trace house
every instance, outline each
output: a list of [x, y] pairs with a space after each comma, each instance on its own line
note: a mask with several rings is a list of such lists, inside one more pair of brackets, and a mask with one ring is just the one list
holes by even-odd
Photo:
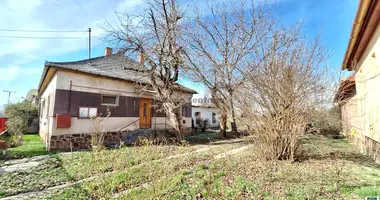
[[351, 137], [364, 153], [371, 155], [375, 159], [379, 158], [378, 153], [380, 149], [380, 94], [378, 86], [380, 85], [380, 1], [374, 0], [361, 0], [355, 18], [347, 50], [343, 61], [342, 70], [347, 70], [353, 73], [351, 76], [340, 83], [339, 90], [334, 100], [341, 106], [344, 131]]
[[192, 108], [192, 116], [194, 124], [196, 127], [200, 122], [200, 120], [203, 120], [208, 119], [209, 125], [210, 128], [214, 128], [219, 127], [219, 118], [218, 120], [216, 109], [211, 106], [203, 105], [193, 105]]
[[[142, 89], [149, 85], [149, 77], [143, 65], [134, 61], [122, 54], [112, 54], [112, 48], [106, 48], [104, 56], [72, 62], [52, 62], [46, 61], [38, 90], [40, 105], [40, 126], [39, 133], [49, 151], [62, 151], [89, 148], [91, 138], [90, 134], [93, 130], [92, 116], [100, 115], [104, 117], [109, 109], [110, 115], [106, 122], [104, 130], [107, 134], [105, 140], [106, 145], [118, 143], [133, 131], [143, 130], [165, 130], [170, 129], [171, 125], [163, 113], [159, 111], [159, 103], [153, 100], [154, 91]], [[182, 126], [185, 133], [191, 133], [191, 103], [182, 106], [181, 112], [183, 117]], [[191, 99], [195, 91], [178, 84], [175, 89], [178, 98]]]

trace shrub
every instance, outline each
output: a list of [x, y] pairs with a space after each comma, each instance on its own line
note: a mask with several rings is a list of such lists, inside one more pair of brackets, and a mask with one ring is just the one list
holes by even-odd
[[107, 121], [111, 113], [107, 108], [107, 112], [105, 118], [102, 118], [100, 113], [98, 116], [92, 117], [93, 130], [91, 134], [91, 146], [92, 150], [97, 151], [102, 150], [104, 147], [104, 140], [107, 129]]
[[196, 123], [198, 124], [198, 128], [200, 128], [202, 132], [205, 132], [206, 130], [209, 126], [209, 119], [198, 119], [196, 120], [200, 123]]
[[10, 145], [13, 146], [21, 144], [23, 134], [27, 131], [28, 127], [28, 126], [32, 121], [34, 118], [38, 117], [38, 110], [37, 106], [28, 102], [24, 101], [24, 102], [14, 104], [10, 104], [5, 107], [4, 114], [8, 119], [6, 124], [7, 126], [8, 132], [11, 137], [11, 141], [12, 140]]

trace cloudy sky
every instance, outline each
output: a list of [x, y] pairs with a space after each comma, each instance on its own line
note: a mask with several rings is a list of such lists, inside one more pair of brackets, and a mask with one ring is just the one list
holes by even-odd
[[[127, 12], [133, 14], [137, 14], [143, 11], [145, 7], [143, 0], [0, 0], [0, 105], [6, 104], [8, 95], [3, 90], [17, 91], [11, 97], [12, 102], [20, 101], [30, 89], [37, 89], [45, 60], [54, 61], [70, 61], [88, 58], [88, 35], [85, 31], [90, 27], [92, 28], [92, 57], [103, 55], [103, 50], [108, 45], [102, 42], [102, 30], [100, 26], [106, 21], [117, 23], [115, 12]], [[332, 66], [339, 70], [347, 44], [358, 2], [354, 0], [271, 0], [275, 9], [275, 14], [281, 17], [284, 24], [293, 24], [300, 20], [304, 21], [306, 36], [313, 37], [320, 32], [323, 42], [332, 50], [333, 54], [329, 61]], [[42, 30], [65, 31], [83, 31], [74, 33], [64, 32], [32, 32], [28, 31], [20, 32], [15, 32], [11, 30]], [[187, 81], [182, 81], [186, 85], [197, 90], [197, 87]], [[51, 36], [55, 39], [45, 39]]]

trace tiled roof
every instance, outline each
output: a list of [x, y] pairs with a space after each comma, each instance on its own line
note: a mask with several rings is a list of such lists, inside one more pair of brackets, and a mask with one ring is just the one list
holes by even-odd
[[[46, 61], [44, 70], [40, 81], [39, 88], [40, 88], [46, 73], [48, 67], [53, 67], [70, 70], [77, 71], [107, 77], [133, 82], [137, 82], [143, 84], [150, 84], [150, 79], [147, 67], [145, 67], [132, 60], [128, 57], [122, 54], [114, 54], [109, 56], [103, 56], [90, 59], [83, 60], [70, 62], [52, 62]], [[181, 85], [177, 84], [179, 90], [191, 93], [196, 94], [197, 92], [191, 89]]]
[[344, 79], [340, 82], [338, 90], [334, 98], [334, 102], [336, 102], [340, 104], [344, 104], [348, 99], [356, 95], [355, 75], [352, 75], [347, 78]]

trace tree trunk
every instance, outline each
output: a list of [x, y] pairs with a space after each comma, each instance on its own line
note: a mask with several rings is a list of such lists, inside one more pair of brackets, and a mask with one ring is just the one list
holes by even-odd
[[223, 109], [221, 109], [220, 120], [220, 126], [221, 130], [220, 131], [220, 137], [225, 138], [227, 135], [226, 130], [227, 132], [227, 112]]
[[237, 130], [236, 119], [234, 107], [233, 98], [233, 89], [229, 89], [229, 93], [230, 99], [229, 97], [230, 102], [230, 106], [231, 110], [232, 119], [231, 126], [232, 132], [235, 136], [237, 134]]
[[178, 127], [177, 134], [177, 141], [178, 143], [182, 143], [182, 142], [184, 139], [183, 131], [182, 129], [181, 118], [183, 117], [181, 117], [177, 115], [176, 114], [177, 120], [178, 125], [175, 127]]

